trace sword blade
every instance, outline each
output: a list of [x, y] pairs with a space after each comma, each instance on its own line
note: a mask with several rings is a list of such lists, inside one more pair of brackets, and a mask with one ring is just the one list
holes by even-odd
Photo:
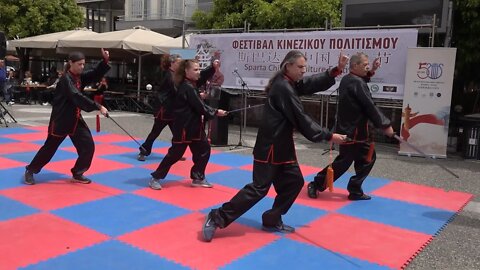
[[105, 116], [114, 122], [114, 123], [128, 135], [144, 152], [148, 152], [146, 150], [135, 138], [114, 119], [108, 114]]
[[246, 110], [262, 106], [266, 105], [264, 104], [260, 104], [258, 105], [250, 106], [243, 108], [232, 110], [227, 112], [230, 113], [237, 112]]
[[[405, 144], [420, 154], [422, 157], [427, 158], [433, 158], [429, 156], [424, 152], [421, 150], [416, 146], [408, 142], [399, 136], [398, 135], [394, 135], [394, 138], [398, 140], [400, 142]], [[459, 178], [459, 176], [449, 169], [443, 165], [437, 162], [435, 164], [439, 166], [443, 169], [449, 173], [453, 176], [457, 178]]]

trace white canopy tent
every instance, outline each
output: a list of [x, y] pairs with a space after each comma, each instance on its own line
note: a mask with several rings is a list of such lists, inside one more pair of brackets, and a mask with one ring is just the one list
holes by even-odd
[[[169, 53], [171, 48], [172, 49], [182, 49], [183, 47], [183, 36], [179, 36], [179, 37], [173, 39], [155, 46], [152, 48], [154, 54], [160, 54]], [[185, 37], [185, 42], [186, 40], [185, 47], [187, 48], [192, 34], [187, 34]]]
[[95, 35], [99, 34], [85, 28], [78, 29], [65, 31], [47, 34], [40, 35], [19, 39], [9, 41], [9, 46], [16, 47], [26, 48], [45, 49], [56, 49], [59, 39], [70, 38], [76, 38], [81, 37], [86, 38], [88, 37], [93, 39]]
[[64, 53], [73, 50], [71, 49], [92, 48], [119, 49], [127, 51], [138, 57], [138, 74], [137, 97], [140, 97], [140, 87], [142, 56], [150, 54], [153, 52], [153, 46], [165, 43], [174, 39], [170, 37], [150, 30], [142, 27], [137, 27], [130, 29], [101, 33], [92, 38], [85, 38], [81, 36], [65, 38], [66, 39], [59, 40], [57, 47], [57, 52]]
[[78, 29], [58, 32], [28, 37], [20, 39], [12, 40], [8, 41], [8, 46], [15, 51], [15, 47], [20, 48], [27, 49], [30, 51], [30, 55], [35, 56], [39, 56], [46, 57], [56, 56], [56, 48], [59, 40], [65, 38], [70, 38], [79, 37], [95, 39], [93, 37], [99, 34], [85, 28], [80, 28]]

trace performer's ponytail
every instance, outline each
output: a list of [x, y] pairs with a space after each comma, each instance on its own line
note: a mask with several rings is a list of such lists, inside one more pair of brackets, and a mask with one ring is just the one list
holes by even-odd
[[174, 75], [174, 80], [177, 87], [186, 79], [186, 69], [191, 67], [194, 63], [198, 63], [198, 61], [196, 60], [182, 60], [180, 63], [180, 64]]
[[178, 54], [171, 54], [173, 55], [168, 54], [164, 54], [161, 59], [161, 66], [162, 70], [167, 71], [168, 71], [172, 64], [173, 63], [178, 59], [182, 57]]

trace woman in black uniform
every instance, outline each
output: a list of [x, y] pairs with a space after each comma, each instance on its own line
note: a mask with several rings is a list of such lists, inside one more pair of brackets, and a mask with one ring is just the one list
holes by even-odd
[[200, 96], [198, 89], [201, 86], [212, 76], [219, 67], [219, 60], [213, 61], [212, 65], [201, 72], [197, 60], [182, 60], [175, 75], [175, 81], [178, 86], [177, 92], [173, 108], [175, 117], [172, 128], [172, 145], [169, 149], [167, 154], [157, 168], [152, 174], [152, 178], [149, 184], [152, 189], [161, 189], [160, 180], [165, 178], [171, 166], [177, 162], [183, 155], [188, 145], [192, 153], [193, 167], [191, 168], [190, 177], [192, 180], [192, 186], [197, 187], [204, 187], [208, 188], [213, 186], [205, 179], [205, 169], [209, 160], [211, 147], [207, 139], [204, 126], [204, 120], [211, 119], [216, 116], [223, 116], [227, 115], [227, 111], [212, 108], [204, 103]]
[[24, 177], [25, 184], [31, 185], [36, 184], [33, 175], [39, 173], [44, 166], [49, 162], [64, 139], [69, 136], [78, 153], [78, 158], [74, 166], [71, 170], [73, 176], [72, 182], [88, 184], [92, 181], [83, 175], [90, 167], [94, 153], [94, 142], [90, 131], [81, 114], [81, 110], [89, 112], [96, 110], [100, 110], [103, 115], [108, 116], [108, 110], [103, 106], [92, 100], [82, 93], [85, 86], [98, 81], [107, 73], [110, 68], [108, 64], [109, 58], [109, 52], [102, 49], [101, 48], [103, 59], [94, 69], [84, 72], [85, 62], [85, 56], [80, 52], [73, 52], [69, 54], [68, 61], [64, 75], [59, 80], [56, 87], [54, 97], [52, 103], [52, 110], [48, 130], [48, 135], [44, 144], [37, 153], [29, 165], [27, 165]]
[[173, 111], [173, 104], [175, 100], [176, 91], [173, 77], [181, 61], [180, 55], [176, 54], [171, 55], [165, 54], [162, 58], [161, 65], [162, 73], [157, 79], [161, 81], [154, 86], [154, 116], [155, 118], [153, 127], [146, 140], [139, 149], [140, 151], [137, 158], [140, 161], [145, 161], [147, 156], [151, 154], [153, 143], [167, 125], [168, 125], [171, 131], [174, 118]]

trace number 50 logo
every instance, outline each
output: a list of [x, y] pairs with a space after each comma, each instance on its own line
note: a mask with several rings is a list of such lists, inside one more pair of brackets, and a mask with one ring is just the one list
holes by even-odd
[[419, 63], [419, 68], [418, 66], [417, 74], [418, 78], [423, 79], [428, 79], [426, 78], [433, 79], [437, 79], [441, 77], [443, 72], [443, 68], [444, 64], [436, 63]]

